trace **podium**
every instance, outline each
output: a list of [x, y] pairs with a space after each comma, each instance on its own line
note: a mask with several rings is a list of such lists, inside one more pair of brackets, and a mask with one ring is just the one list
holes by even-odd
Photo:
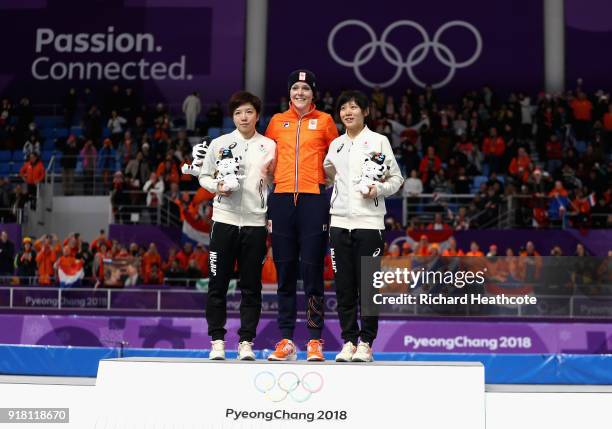
[[322, 428], [389, 427], [412, 427], [423, 429], [450, 427], [454, 429], [485, 429], [485, 398], [484, 367], [479, 363], [449, 362], [390, 362], [356, 363], [265, 362], [217, 361], [182, 358], [124, 358], [100, 361], [95, 390], [95, 401], [98, 406], [92, 427], [97, 429], [112, 428], [311, 428], [315, 425]]

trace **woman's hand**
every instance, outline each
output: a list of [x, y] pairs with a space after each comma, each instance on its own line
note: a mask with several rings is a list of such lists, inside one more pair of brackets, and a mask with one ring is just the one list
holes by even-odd
[[223, 181], [220, 181], [217, 186], [217, 194], [221, 196], [228, 197], [233, 193], [230, 191], [224, 191], [223, 188]]
[[369, 185], [369, 191], [367, 194], [363, 195], [364, 198], [369, 199], [373, 199], [377, 197], [378, 195], [377, 189], [375, 185], [371, 184], [373, 185]]

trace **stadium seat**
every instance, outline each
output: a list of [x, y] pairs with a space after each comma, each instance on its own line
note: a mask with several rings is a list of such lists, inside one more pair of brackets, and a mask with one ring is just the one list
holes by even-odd
[[55, 148], [55, 140], [51, 138], [44, 141], [42, 149], [45, 151], [54, 150]]
[[12, 152], [9, 150], [1, 150], [0, 153], [0, 163], [5, 163], [11, 160], [12, 158]]
[[224, 117], [223, 119], [222, 128], [234, 128], [234, 123], [232, 118], [230, 117]]
[[53, 150], [44, 150], [41, 155], [42, 161], [46, 166], [53, 155]]
[[70, 128], [70, 133], [76, 135], [74, 136], [81, 137], [83, 134], [83, 128], [79, 126], [74, 126]]
[[473, 180], [473, 188], [477, 189], [477, 191], [480, 187], [482, 183], [486, 183], [488, 180], [487, 176], [475, 176]]
[[208, 136], [209, 136], [214, 139], [215, 138], [219, 137], [221, 134], [221, 130], [220, 128], [212, 127], [208, 129]]
[[33, 119], [40, 129], [61, 127], [64, 119], [60, 116], [37, 116]]
[[233, 127], [231, 128], [224, 128], [221, 130], [221, 134], [227, 134], [233, 132], [235, 128]]
[[60, 138], [67, 138], [69, 134], [69, 130], [65, 128], [57, 128], [53, 131], [55, 131], [55, 137]]
[[11, 172], [11, 166], [9, 162], [0, 162], [0, 177], [3, 177], [9, 175]]
[[12, 160], [15, 162], [23, 162], [23, 152], [20, 150], [14, 150], [13, 153]]

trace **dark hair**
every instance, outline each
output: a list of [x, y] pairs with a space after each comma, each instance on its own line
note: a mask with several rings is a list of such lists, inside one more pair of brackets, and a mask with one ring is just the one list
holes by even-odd
[[233, 116], [235, 110], [239, 107], [245, 104], [251, 104], [255, 109], [257, 114], [259, 115], [261, 111], [262, 105], [260, 98], [246, 91], [238, 91], [231, 96], [228, 104], [230, 116]]
[[369, 100], [367, 96], [363, 92], [356, 90], [348, 90], [341, 93], [337, 100], [336, 107], [336, 113], [338, 117], [342, 106], [347, 102], [354, 101], [360, 108], [364, 113], [369, 107]]

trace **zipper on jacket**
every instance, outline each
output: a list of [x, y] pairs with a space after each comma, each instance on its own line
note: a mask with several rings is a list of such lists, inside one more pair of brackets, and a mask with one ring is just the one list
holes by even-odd
[[298, 172], [299, 154], [300, 134], [302, 117], [300, 117], [298, 121], [296, 136], [296, 151], [295, 158], [295, 176], [294, 199], [294, 205], [298, 206], [297, 205], [298, 185]]
[[261, 202], [261, 208], [263, 209], [265, 205], [265, 203], [263, 193], [263, 179], [260, 179], [259, 187], [259, 191]]
[[337, 198], [338, 192], [337, 185], [338, 184], [334, 183], [334, 186], [332, 194], [332, 198], [330, 206], [333, 210], [333, 206], [335, 202], [335, 201]]

